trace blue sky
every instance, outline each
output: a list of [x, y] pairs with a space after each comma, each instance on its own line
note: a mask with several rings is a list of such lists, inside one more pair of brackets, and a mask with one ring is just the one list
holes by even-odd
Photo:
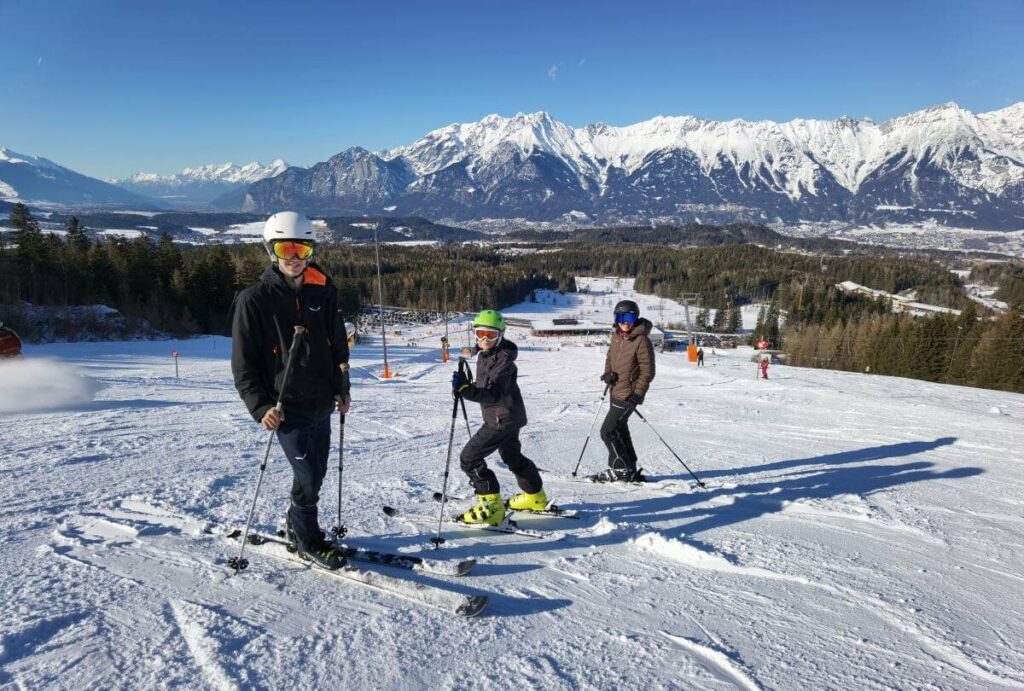
[[374, 2], [88, 0], [0, 0], [0, 93], [0, 144], [26, 154], [41, 155], [90, 176], [109, 177], [140, 171], [174, 172], [193, 164], [282, 159], [308, 166], [355, 144], [374, 150], [409, 143], [432, 129], [485, 116], [544, 110], [573, 127], [597, 121], [621, 126], [660, 115], [690, 114], [713, 119], [833, 118], [843, 114], [883, 119], [950, 100], [974, 111], [994, 110], [1024, 99], [1023, 0], [806, 2], [757, 1], [576, 2], [569, 0]]

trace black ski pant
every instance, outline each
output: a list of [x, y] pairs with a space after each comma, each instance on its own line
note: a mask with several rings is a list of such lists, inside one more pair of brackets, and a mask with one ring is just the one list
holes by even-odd
[[319, 494], [327, 469], [331, 431], [329, 416], [322, 421], [306, 425], [290, 426], [284, 423], [278, 428], [277, 437], [293, 471], [293, 482], [290, 496], [291, 500], [287, 516], [290, 527], [294, 532], [299, 548], [307, 552], [322, 543], [322, 535], [318, 520], [318, 506]]
[[611, 398], [609, 410], [600, 429], [600, 436], [607, 448], [609, 456], [607, 465], [614, 470], [633, 472], [637, 470], [637, 456], [632, 441], [628, 425], [628, 419], [634, 410], [633, 406], [615, 398]]
[[460, 468], [467, 474], [476, 494], [495, 494], [500, 492], [500, 487], [494, 472], [489, 469], [484, 459], [496, 450], [509, 469], [516, 477], [519, 487], [526, 493], [536, 493], [542, 489], [543, 484], [536, 466], [533, 461], [522, 454], [519, 433], [522, 428], [513, 426], [491, 427], [486, 424], [481, 426], [467, 443], [460, 455]]

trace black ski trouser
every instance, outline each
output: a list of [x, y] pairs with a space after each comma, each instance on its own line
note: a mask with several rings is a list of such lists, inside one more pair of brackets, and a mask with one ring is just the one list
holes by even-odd
[[609, 457], [608, 466], [614, 470], [633, 472], [637, 470], [637, 457], [628, 426], [628, 419], [633, 412], [634, 408], [623, 401], [611, 398], [609, 410], [600, 429], [600, 435], [608, 450]]
[[277, 438], [293, 470], [293, 482], [290, 496], [291, 500], [288, 512], [288, 521], [295, 534], [299, 548], [307, 552], [317, 546], [323, 539], [318, 520], [318, 506], [319, 494], [327, 469], [331, 433], [330, 416], [320, 422], [302, 426], [289, 426], [283, 423], [277, 431]]
[[500, 492], [500, 486], [495, 474], [486, 464], [485, 458], [496, 450], [509, 469], [515, 476], [519, 486], [526, 493], [536, 493], [542, 489], [543, 484], [536, 466], [533, 461], [523, 455], [519, 438], [520, 427], [506, 427], [494, 428], [485, 424], [479, 428], [460, 453], [460, 468], [467, 474], [476, 494], [495, 494]]

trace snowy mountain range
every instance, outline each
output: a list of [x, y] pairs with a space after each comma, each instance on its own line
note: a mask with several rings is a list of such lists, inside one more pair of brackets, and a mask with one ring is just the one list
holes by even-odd
[[156, 208], [156, 203], [152, 200], [103, 181], [83, 175], [43, 158], [18, 153], [0, 146], [0, 199], [63, 206], [128, 208], [144, 210]]
[[1005, 230], [1024, 227], [1024, 101], [999, 111], [975, 114], [949, 102], [877, 124], [868, 119], [716, 122], [691, 116], [660, 117], [625, 127], [596, 124], [574, 129], [542, 112], [504, 117], [493, 114], [477, 122], [452, 125], [433, 131], [410, 145], [376, 153], [354, 147], [308, 169], [293, 168], [281, 175], [260, 181], [214, 204], [236, 210], [267, 212], [289, 205], [311, 213], [397, 213], [449, 219], [520, 218], [535, 220], [574, 219], [590, 223], [670, 221], [753, 222], [847, 221], [861, 223], [937, 221], [945, 225]]
[[690, 116], [661, 117], [621, 128], [600, 123], [574, 129], [543, 112], [505, 117], [496, 115], [435, 130], [409, 145], [375, 153], [356, 146], [308, 168], [290, 167], [280, 158], [265, 166], [260, 163], [207, 165], [168, 175], [144, 173], [106, 182], [82, 175], [47, 160], [0, 149], [0, 199], [77, 207], [194, 208], [265, 213], [291, 207], [309, 214], [418, 216], [459, 222], [499, 219], [572, 222], [590, 225], [696, 221], [717, 224], [741, 221], [761, 223], [844, 222], [853, 224], [922, 223], [987, 230], [1024, 229], [1024, 106], [1022, 102], [1000, 110], [975, 114], [949, 102], [879, 123], [866, 119], [719, 122]]
[[192, 168], [185, 168], [181, 173], [168, 175], [140, 172], [125, 178], [107, 180], [112, 184], [136, 193], [156, 198], [169, 204], [182, 205], [203, 204], [234, 190], [264, 179], [276, 176], [288, 168], [288, 164], [282, 159], [276, 159], [267, 166], [255, 161], [242, 166], [231, 163], [213, 164]]

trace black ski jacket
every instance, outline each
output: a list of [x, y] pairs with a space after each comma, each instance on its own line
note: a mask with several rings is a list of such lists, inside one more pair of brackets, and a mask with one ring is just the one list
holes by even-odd
[[345, 327], [337, 308], [337, 292], [331, 280], [313, 263], [306, 268], [303, 286], [297, 291], [290, 286], [282, 273], [273, 265], [266, 269], [258, 282], [242, 291], [236, 298], [233, 306], [231, 363], [235, 386], [253, 418], [260, 422], [269, 409], [275, 406], [280, 390], [287, 358], [297, 324], [306, 327], [307, 331], [296, 355], [283, 401], [283, 408], [287, 424], [298, 424], [319, 422], [330, 415], [336, 404], [334, 395], [349, 395], [348, 379], [339, 366], [348, 362], [349, 352]]
[[496, 428], [508, 425], [518, 427], [524, 426], [527, 422], [526, 410], [517, 381], [517, 368], [515, 361], [518, 355], [518, 348], [514, 343], [503, 338], [497, 346], [487, 351], [477, 350], [476, 379], [473, 384], [462, 390], [462, 396], [467, 400], [479, 403], [485, 425]]

